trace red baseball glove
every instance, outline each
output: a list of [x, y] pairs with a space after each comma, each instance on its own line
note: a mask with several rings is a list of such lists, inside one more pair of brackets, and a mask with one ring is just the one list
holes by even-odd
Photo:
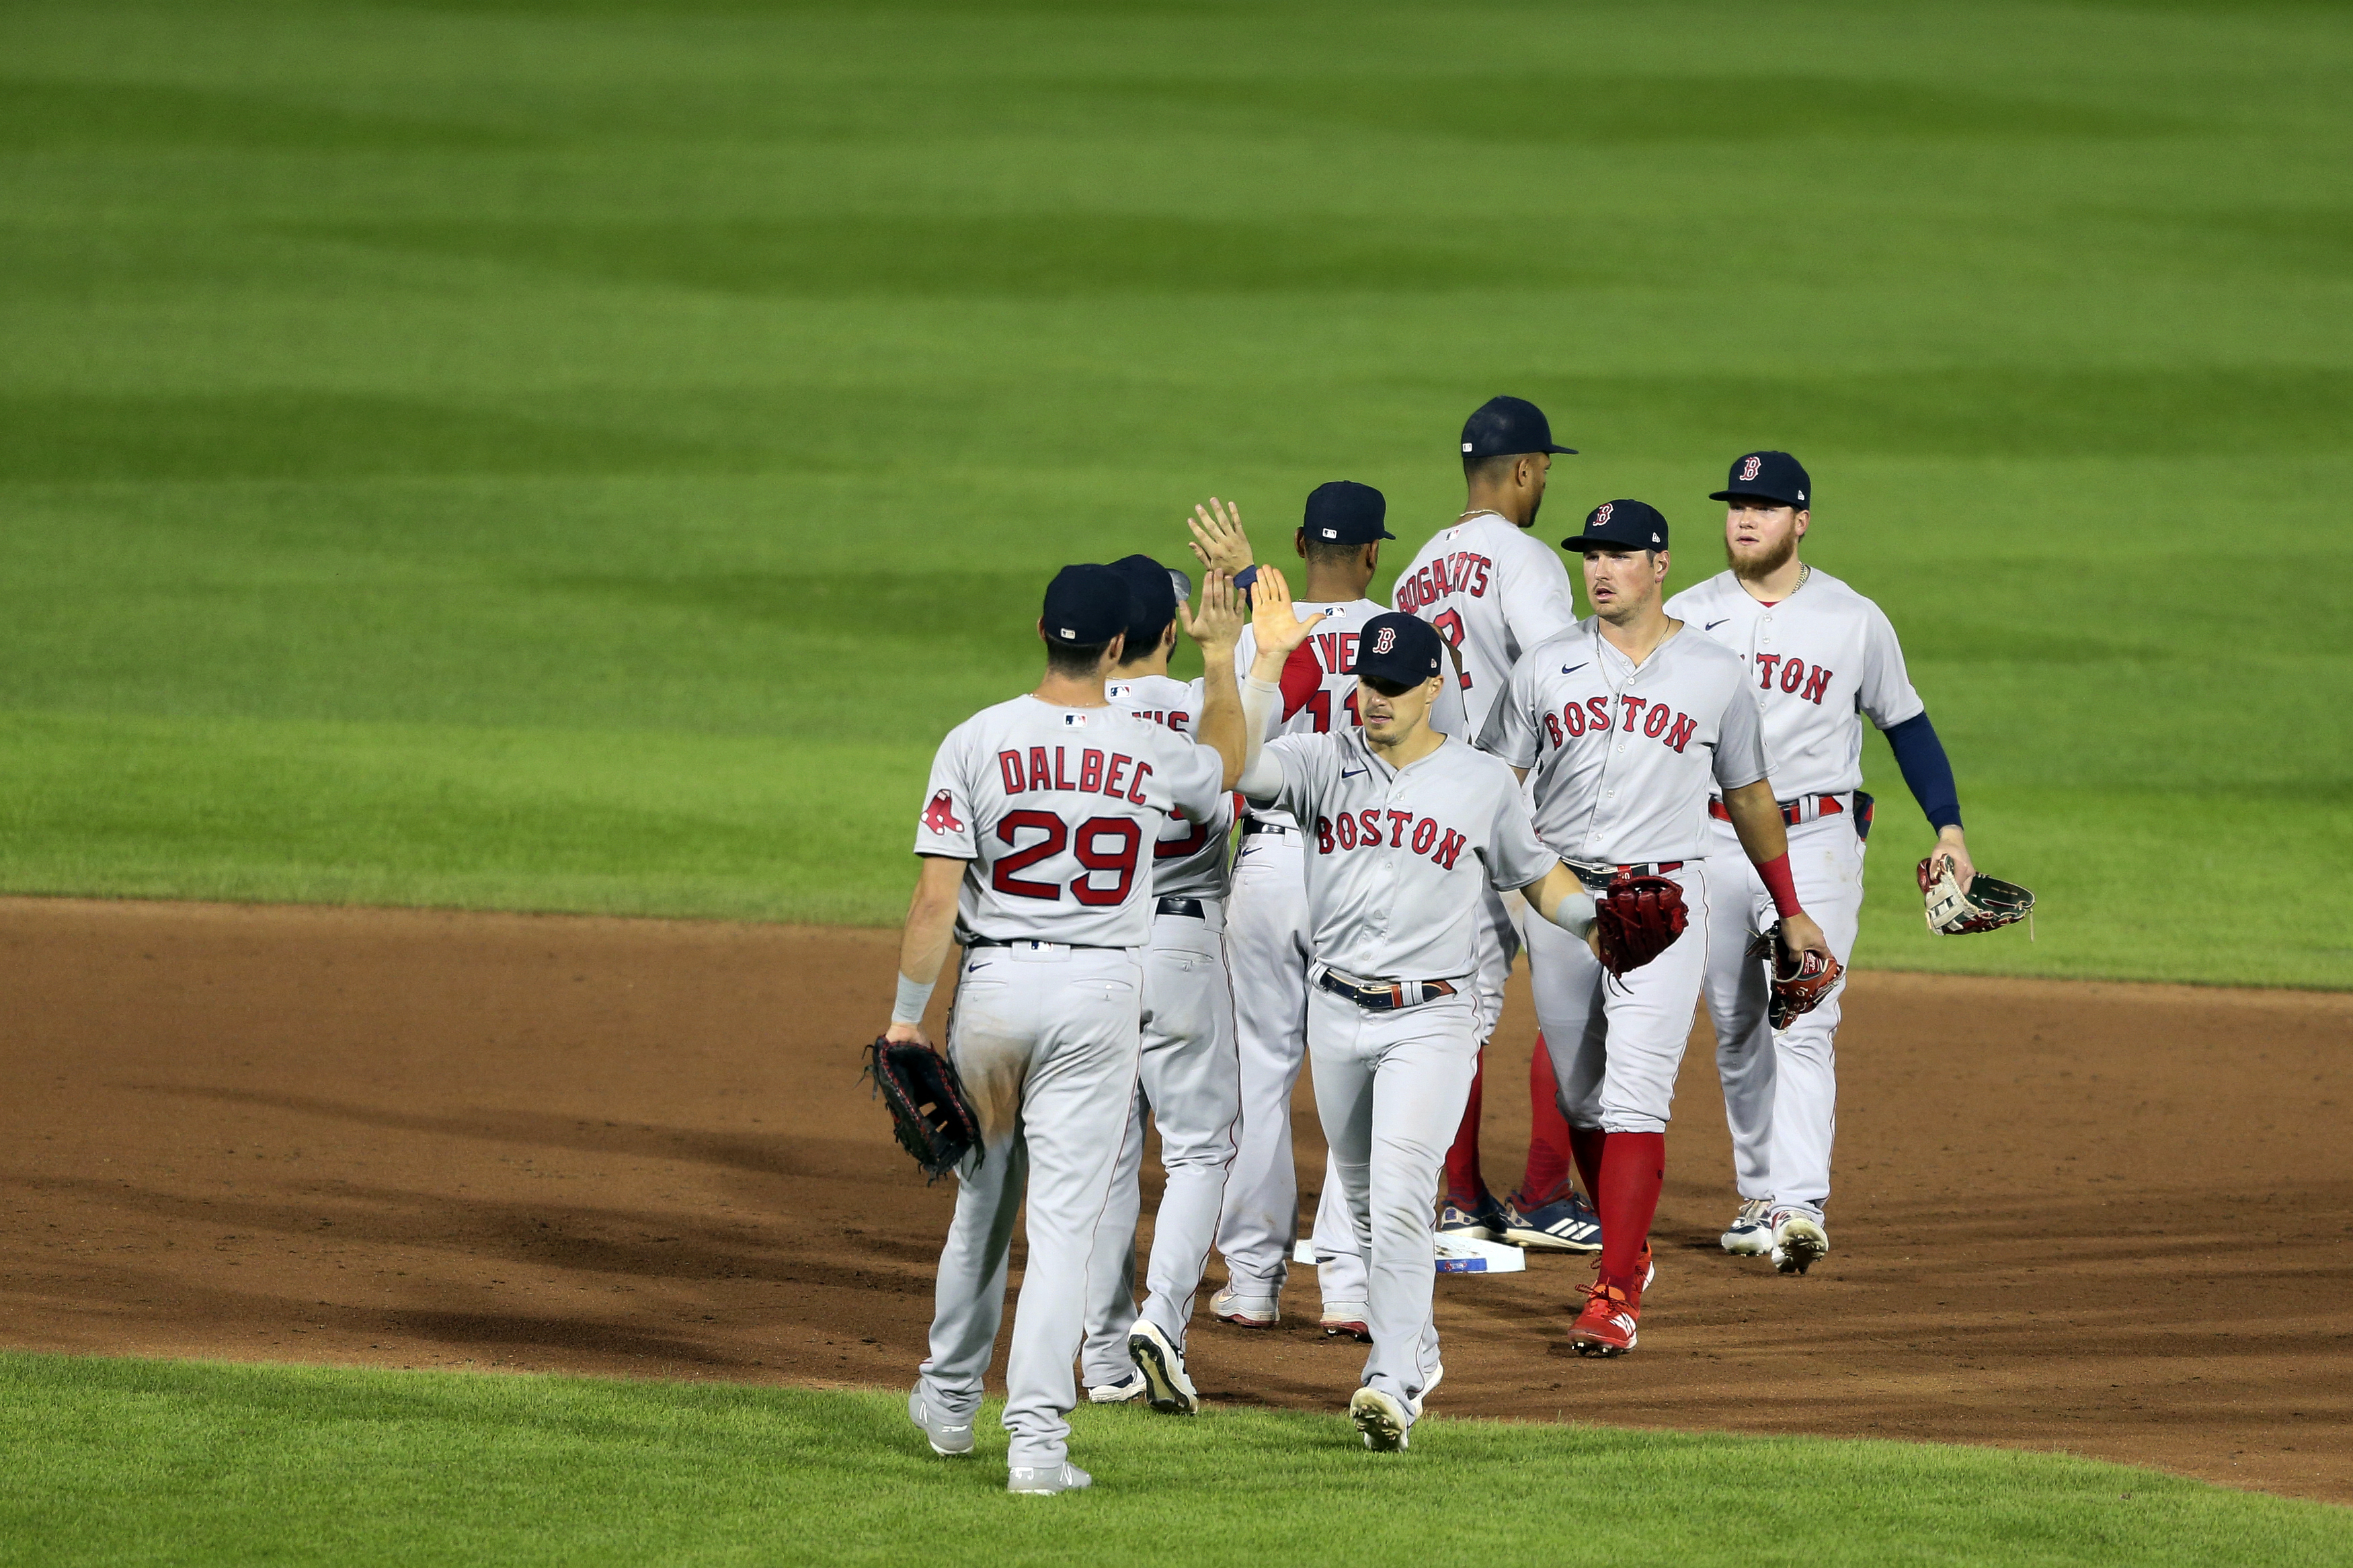
[[1785, 1029], [1798, 1017], [1816, 1008], [1842, 975], [1842, 969], [1834, 957], [1791, 951], [1785, 942], [1778, 921], [1770, 934], [1772, 967], [1768, 1016], [1771, 1028], [1777, 1031]]
[[1620, 872], [1597, 899], [1596, 930], [1600, 963], [1617, 978], [1655, 959], [1683, 932], [1688, 920], [1681, 886], [1665, 877]]

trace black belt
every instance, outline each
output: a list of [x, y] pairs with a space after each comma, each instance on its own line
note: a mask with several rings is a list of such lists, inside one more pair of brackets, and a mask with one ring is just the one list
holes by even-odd
[[1128, 951], [1123, 948], [1113, 948], [1101, 944], [1080, 944], [1056, 942], [1047, 939], [997, 939], [976, 936], [969, 939], [963, 944], [966, 949], [987, 948], [1008, 948], [1024, 945], [1062, 947], [1081, 951]]
[[1367, 1010], [1382, 1011], [1396, 1010], [1417, 1005], [1406, 998], [1406, 985], [1418, 984], [1421, 994], [1419, 1001], [1457, 994], [1457, 988], [1449, 982], [1438, 980], [1362, 986], [1344, 979], [1326, 968], [1316, 980], [1320, 988], [1345, 998]]
[[1255, 818], [1244, 818], [1240, 830], [1243, 836], [1266, 834], [1271, 835], [1286, 835], [1293, 833], [1295, 829], [1281, 825], [1264, 822]]
[[1203, 903], [1200, 900], [1164, 897], [1157, 900], [1155, 909], [1156, 915], [1183, 917], [1199, 920], [1206, 918]]

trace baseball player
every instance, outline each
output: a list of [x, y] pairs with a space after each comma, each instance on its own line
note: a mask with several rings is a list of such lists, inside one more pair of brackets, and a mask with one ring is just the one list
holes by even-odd
[[[1474, 411], [1462, 428], [1461, 444], [1467, 504], [1457, 520], [1429, 541], [1395, 582], [1394, 607], [1430, 622], [1453, 649], [1454, 678], [1468, 720], [1461, 738], [1476, 742], [1505, 679], [1524, 651], [1577, 625], [1568, 576], [1560, 557], [1529, 533], [1540, 509], [1553, 457], [1574, 452], [1555, 443], [1543, 411], [1523, 399], [1499, 395]], [[1540, 1042], [1531, 1062], [1532, 1132], [1526, 1169], [1519, 1190], [1500, 1204], [1487, 1189], [1480, 1165], [1479, 1133], [1483, 1100], [1483, 1043], [1500, 1020], [1504, 984], [1521, 942], [1509, 900], [1490, 891], [1484, 906], [1486, 941], [1477, 986], [1482, 1048], [1461, 1128], [1446, 1160], [1447, 1193], [1440, 1230], [1548, 1249], [1589, 1252], [1599, 1249], [1599, 1226], [1591, 1208], [1570, 1188], [1568, 1132], [1558, 1108], [1549, 1054]]]
[[1371, 1350], [1348, 1412], [1370, 1449], [1400, 1450], [1442, 1372], [1432, 1306], [1432, 1199], [1444, 1149], [1458, 1124], [1478, 1053], [1479, 1007], [1471, 992], [1479, 959], [1482, 887], [1520, 889], [1542, 916], [1580, 938], [1591, 932], [1594, 901], [1537, 837], [1517, 782], [1501, 762], [1429, 726], [1448, 662], [1438, 633], [1410, 615], [1379, 614], [1364, 625], [1356, 655], [1360, 729], [1288, 734], [1261, 745], [1258, 712], [1279, 700], [1283, 659], [1323, 619], [1296, 622], [1278, 574], [1262, 571], [1252, 591], [1256, 656], [1244, 689], [1246, 748], [1240, 787], [1253, 807], [1282, 806], [1301, 825], [1313, 956], [1307, 1031], [1318, 1110], [1367, 1276]]
[[[1252, 806], [1241, 821], [1228, 915], [1227, 942], [1240, 1068], [1241, 1124], [1217, 1238], [1229, 1279], [1212, 1300], [1212, 1314], [1224, 1321], [1252, 1329], [1274, 1326], [1298, 1229], [1298, 1188], [1293, 1149], [1290, 1100], [1305, 1053], [1312, 952], [1300, 826], [1286, 807]], [[1362, 725], [1355, 660], [1362, 626], [1382, 608], [1364, 595], [1387, 539], [1385, 497], [1368, 485], [1335, 480], [1309, 496], [1293, 546], [1305, 563], [1299, 614], [1318, 617], [1315, 634], [1285, 649], [1278, 701], [1267, 714], [1261, 736], [1352, 732]], [[1314, 1229], [1326, 1332], [1367, 1335], [1364, 1268], [1329, 1165]], [[1213, 500], [1193, 521], [1197, 552], [1209, 567], [1236, 573], [1246, 586], [1250, 547], [1235, 510]], [[1244, 626], [1236, 649], [1237, 668], [1248, 668], [1260, 654], [1254, 626]]]
[[[1736, 653], [1746, 672], [1749, 696], [1759, 710], [1799, 895], [1819, 917], [1842, 965], [1857, 934], [1872, 798], [1860, 791], [1862, 718], [1883, 731], [1908, 786], [1937, 835], [1933, 858], [1952, 863], [1964, 887], [1973, 874], [1950, 763], [1911, 682], [1894, 630], [1880, 608], [1844, 583], [1803, 563], [1798, 550], [1810, 527], [1810, 479], [1789, 453], [1757, 450], [1734, 459], [1726, 487], [1711, 497], [1726, 503], [1726, 571], [1676, 595], [1667, 609]], [[1720, 854], [1709, 856], [1711, 931], [1707, 1000], [1714, 1023], [1741, 1206], [1720, 1241], [1733, 1254], [1770, 1254], [1782, 1273], [1802, 1273], [1830, 1248], [1824, 1219], [1835, 1118], [1834, 1042], [1843, 982], [1778, 1036], [1770, 1029], [1762, 966], [1745, 957], [1746, 935], [1764, 918], [1760, 889], [1739, 864]], [[1728, 832], [1720, 805], [1711, 805], [1719, 846]]]
[[1047, 1495], [1091, 1484], [1067, 1459], [1068, 1413], [1076, 1400], [1072, 1366], [1082, 1344], [1088, 1258], [1130, 1121], [1137, 1077], [1144, 966], [1154, 908], [1152, 847], [1172, 810], [1210, 820], [1243, 761], [1229, 651], [1240, 623], [1228, 583], [1213, 576], [1194, 631], [1209, 668], [1198, 742], [1108, 705], [1104, 682], [1122, 658], [1132, 598], [1122, 576], [1104, 566], [1065, 567], [1047, 588], [1039, 634], [1049, 650], [1046, 674], [1033, 692], [984, 710], [952, 731], [936, 752], [914, 848], [923, 862], [904, 928], [890, 1039], [923, 1041], [920, 1022], [952, 938], [965, 949], [947, 1041], [979, 1124], [980, 1141], [959, 1167], [956, 1208], [939, 1265], [929, 1352], [907, 1408], [938, 1454], [965, 1454], [1003, 1308], [1011, 1230], [1027, 1192], [1028, 1262], [1008, 1365], [1008, 1489]]
[[[1220, 797], [1217, 812], [1204, 820], [1174, 814], [1161, 826], [1153, 858], [1154, 913], [1145, 970], [1139, 1082], [1128, 1136], [1123, 1144], [1091, 1262], [1082, 1375], [1095, 1404], [1145, 1399], [1164, 1414], [1192, 1414], [1198, 1407], [1197, 1392], [1184, 1366], [1187, 1331], [1219, 1215], [1239, 1120], [1239, 1071], [1223, 939], [1231, 797]], [[1122, 660], [1104, 689], [1107, 700], [1139, 720], [1190, 736], [1201, 714], [1205, 680], [1183, 682], [1167, 674], [1178, 606], [1191, 596], [1187, 579], [1137, 554], [1112, 563], [1134, 595]], [[1157, 1126], [1166, 1180], [1146, 1272], [1147, 1297], [1139, 1314], [1133, 1292], [1145, 1120], [1147, 1110]]]
[[1579, 551], [1593, 617], [1523, 656], [1482, 731], [1488, 751], [1534, 783], [1535, 819], [1545, 841], [1595, 888], [1621, 874], [1663, 878], [1683, 889], [1691, 924], [1650, 962], [1611, 977], [1588, 947], [1532, 921], [1527, 931], [1535, 1010], [1555, 1064], [1577, 1160], [1601, 1217], [1599, 1276], [1570, 1334], [1580, 1353], [1615, 1355], [1633, 1349], [1642, 1295], [1653, 1274], [1647, 1238], [1663, 1181], [1665, 1131], [1676, 1076], [1707, 969], [1709, 884], [1696, 864], [1711, 848], [1707, 807], [1712, 784], [1794, 950], [1825, 952], [1821, 931], [1799, 904], [1755, 706], [1746, 699], [1743, 661], [1663, 614], [1661, 589], [1670, 567], [1667, 520], [1641, 500], [1617, 500], [1598, 507], [1563, 547]]

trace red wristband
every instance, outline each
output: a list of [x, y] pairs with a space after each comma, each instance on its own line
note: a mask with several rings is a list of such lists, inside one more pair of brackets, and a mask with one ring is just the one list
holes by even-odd
[[1768, 861], [1756, 863], [1756, 868], [1764, 885], [1771, 894], [1778, 913], [1785, 919], [1803, 912], [1795, 889], [1787, 851]]

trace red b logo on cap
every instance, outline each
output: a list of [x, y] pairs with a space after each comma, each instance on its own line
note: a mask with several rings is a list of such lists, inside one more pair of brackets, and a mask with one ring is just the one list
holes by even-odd
[[1396, 645], [1396, 628], [1392, 626], [1383, 626], [1377, 635], [1372, 651], [1377, 655], [1384, 655], [1393, 650]]
[[1609, 521], [1614, 510], [1614, 502], [1606, 502], [1594, 512], [1588, 526], [1595, 527], [1606, 526]]
[[1739, 482], [1749, 482], [1757, 479], [1761, 470], [1761, 455], [1750, 455], [1744, 459], [1738, 477]]

